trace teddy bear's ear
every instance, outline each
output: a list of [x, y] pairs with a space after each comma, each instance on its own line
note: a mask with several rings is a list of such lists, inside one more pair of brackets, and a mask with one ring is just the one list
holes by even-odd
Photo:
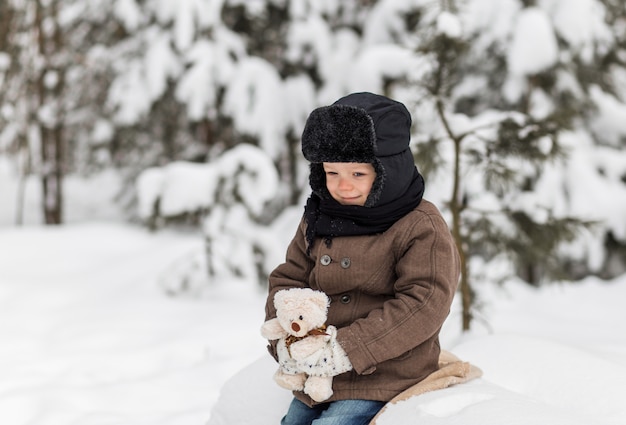
[[283, 307], [290, 303], [297, 302], [301, 300], [308, 299], [313, 292], [318, 292], [309, 288], [305, 288], [293, 287], [295, 288], [284, 289], [277, 291], [274, 296], [274, 306], [278, 311], [279, 307]]
[[321, 310], [326, 311], [330, 303], [329, 297], [323, 292], [311, 289], [312, 288], [291, 288], [277, 291], [274, 296], [274, 305], [277, 310], [289, 303], [298, 303], [306, 300], [311, 302]]
[[328, 296], [324, 293], [320, 291], [314, 291], [312, 296], [311, 299], [319, 308], [325, 311], [326, 311], [330, 304], [330, 300]]
[[288, 290], [280, 290], [275, 293], [274, 298], [274, 306], [277, 310], [279, 306], [280, 306], [284, 305], [286, 297], [288, 296]]
[[284, 290], [279, 290], [281, 291], [276, 292], [274, 296], [274, 303], [275, 305], [281, 302], [284, 295]]

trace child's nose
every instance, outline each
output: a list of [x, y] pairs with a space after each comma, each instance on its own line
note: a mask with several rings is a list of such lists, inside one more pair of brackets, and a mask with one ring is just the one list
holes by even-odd
[[339, 188], [345, 190], [350, 189], [352, 186], [349, 180], [344, 178], [341, 178], [339, 181]]

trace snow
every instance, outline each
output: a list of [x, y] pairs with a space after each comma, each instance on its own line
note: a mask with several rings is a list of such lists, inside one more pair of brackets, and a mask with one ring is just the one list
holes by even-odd
[[[338, 1], [289, 1], [294, 20], [287, 30], [286, 59], [318, 67], [323, 84], [318, 87], [302, 73], [284, 78], [271, 63], [249, 54], [244, 41], [220, 22], [221, 6], [241, 4], [251, 18], [263, 12], [263, 1], [223, 0], [145, 1], [114, 0], [113, 15], [128, 32], [139, 31], [143, 53], [112, 65], [118, 70], [107, 99], [117, 124], [134, 125], [174, 81], [176, 97], [192, 119], [215, 118], [219, 90], [223, 90], [224, 113], [232, 118], [238, 133], [259, 138], [262, 150], [242, 144], [206, 164], [176, 163], [147, 170], [138, 178], [139, 217], [149, 218], [158, 199], [164, 216], [213, 208], [197, 232], [162, 230], [155, 233], [125, 222], [114, 200], [121, 179], [112, 170], [86, 178], [66, 176], [65, 226], [41, 227], [39, 182], [32, 176], [24, 181], [23, 227], [14, 227], [18, 198], [17, 165], [0, 155], [0, 419], [10, 425], [189, 425], [277, 424], [292, 396], [271, 381], [275, 366], [258, 331], [264, 318], [264, 289], [256, 284], [255, 247], [263, 247], [265, 272], [281, 262], [303, 207], [284, 210], [268, 227], [252, 220], [281, 189], [272, 161], [284, 154], [284, 134], [299, 133], [310, 110], [354, 90], [382, 91], [384, 78], [408, 76], [417, 84], [432, 64], [413, 50], [414, 35], [404, 32], [400, 13], [429, 0], [382, 0], [371, 10], [362, 39], [348, 25], [335, 32], [321, 16], [336, 16]], [[441, 334], [442, 346], [484, 370], [483, 378], [390, 406], [378, 424], [626, 425], [626, 339], [625, 324], [626, 274], [608, 282], [593, 278], [573, 283], [551, 283], [536, 289], [518, 281], [476, 287], [480, 308], [470, 333], [460, 332], [461, 301], [457, 299]], [[507, 52], [508, 75], [502, 90], [512, 103], [528, 91], [527, 76], [558, 66], [556, 86], [582, 97], [583, 89], [568, 69], [572, 54], [588, 62], [614, 41], [601, 3], [590, 0], [540, 0], [531, 8], [516, 0], [471, 0], [456, 15], [430, 6], [423, 20], [437, 22], [436, 30], [450, 37], [471, 38], [476, 51]], [[548, 164], [530, 199], [516, 198], [536, 208], [551, 208], [555, 216], [570, 214], [597, 221], [600, 232], [626, 239], [625, 156], [615, 149], [626, 134], [626, 112], [620, 98], [591, 85], [588, 92], [597, 109], [593, 131], [608, 146], [598, 146], [583, 132], [562, 133], [561, 142], [573, 151], [569, 162]], [[604, 261], [603, 240], [588, 233], [562, 249], [598, 269]], [[442, 135], [430, 103], [415, 104], [415, 93], [398, 89], [394, 94], [407, 95], [421, 137]], [[497, 211], [502, 202], [483, 188], [480, 171], [464, 177], [472, 206]], [[471, 266], [484, 281], [495, 281], [511, 273], [511, 263], [503, 259], [486, 264], [473, 257]], [[478, 116], [450, 115], [451, 126], [459, 132], [502, 119], [498, 112], [482, 111]], [[449, 170], [428, 182], [427, 197], [443, 206], [451, 185]], [[548, 95], [534, 88], [529, 99], [530, 114], [537, 119], [554, 111]], [[457, 94], [480, 92], [489, 83], [482, 77], [469, 75]], [[112, 124], [102, 121], [93, 126], [94, 143], [105, 143], [111, 136]], [[67, 20], [76, 20], [100, 4], [94, 2], [65, 11]], [[11, 124], [0, 133], [0, 147], [8, 147], [17, 130]], [[107, 60], [105, 48], [93, 49], [88, 56], [97, 61]], [[614, 70], [615, 86], [626, 87], [626, 72]], [[451, 165], [452, 145], [442, 145], [439, 154]], [[208, 266], [205, 253], [209, 239], [217, 252]], [[10, 67], [10, 56], [0, 53], [0, 72]], [[40, 114], [51, 123], [56, 113], [51, 106]], [[37, 135], [32, 127], [32, 158], [37, 158]], [[306, 183], [305, 165], [293, 177]], [[9, 118], [17, 112], [5, 105], [1, 112]], [[509, 223], [494, 220], [493, 224], [509, 230]], [[557, 37], [571, 49], [559, 51]], [[487, 125], [477, 136], [496, 130]]]
[[196, 43], [189, 51], [187, 55], [187, 60], [191, 66], [187, 73], [182, 77], [176, 91], [176, 95], [178, 99], [183, 99], [187, 101], [187, 112], [190, 118], [194, 120], [199, 120], [204, 116], [204, 112], [210, 108], [215, 102], [216, 95], [214, 81], [216, 79], [214, 63], [215, 57], [218, 54], [214, 45], [208, 41], [204, 40]]
[[353, 66], [354, 73], [352, 79], [348, 84], [348, 92], [356, 92], [361, 91], [365, 86], [369, 90], [381, 94], [384, 90], [383, 83], [384, 77], [392, 78], [404, 75], [411, 74], [413, 78], [419, 79], [420, 75], [424, 72], [425, 66], [419, 59], [412, 55], [410, 50], [405, 48], [391, 44], [387, 45], [379, 45], [371, 47], [357, 57]]
[[626, 136], [626, 107], [620, 103], [612, 96], [602, 92], [596, 85], [590, 87], [590, 93], [592, 98], [597, 104], [599, 109], [597, 122], [595, 124], [595, 133], [605, 141], [614, 146], [619, 146], [620, 139]]
[[164, 93], [167, 88], [167, 82], [170, 78], [175, 79], [181, 72], [180, 66], [175, 59], [176, 55], [171, 46], [170, 36], [166, 33], [162, 33], [155, 29], [150, 36], [152, 42], [147, 49], [144, 67], [142, 71], [142, 77], [145, 81], [149, 98], [153, 100], [158, 99]]
[[[199, 211], [219, 204], [217, 197], [227, 192], [229, 197], [244, 193], [255, 195], [242, 197], [242, 203], [254, 214], [260, 214], [265, 203], [277, 196], [278, 184], [278, 176], [275, 168], [267, 156], [258, 147], [243, 143], [236, 146], [212, 162], [206, 163], [172, 162], [163, 167], [154, 167], [146, 169], [139, 175], [136, 182], [138, 193], [138, 211], [141, 218], [149, 218], [154, 212], [155, 203], [159, 202], [159, 213], [165, 217]], [[221, 185], [221, 191], [218, 195], [218, 185]]]
[[513, 74], [522, 75], [528, 75], [538, 73], [548, 68], [556, 63], [558, 54], [558, 49], [557, 42], [552, 25], [543, 10], [535, 7], [531, 7], [523, 10], [518, 16], [516, 24], [513, 33], [513, 39], [509, 53], [508, 62], [509, 68]]
[[484, 49], [496, 41], [506, 39], [515, 23], [515, 20], [522, 6], [518, 0], [500, 0], [496, 2], [489, 0], [475, 0], [468, 3], [466, 8], [462, 12], [463, 21], [468, 32], [473, 33], [475, 32], [480, 34], [477, 42], [478, 49]]
[[[265, 290], [251, 280], [237, 279], [208, 281], [203, 275], [203, 232], [163, 231], [152, 233], [138, 226], [125, 224], [111, 211], [95, 211], [82, 206], [89, 203], [104, 206], [117, 181], [107, 176], [70, 184], [67, 196], [75, 214], [67, 225], [51, 227], [28, 224], [22, 227], [12, 227], [12, 198], [3, 198], [0, 232], [0, 384], [0, 417], [10, 425], [190, 425], [277, 424], [292, 396], [271, 380], [276, 367], [258, 330], [264, 319]], [[483, 369], [484, 377], [458, 386], [419, 396], [389, 407], [377, 424], [466, 425], [590, 424], [619, 425], [626, 423], [626, 405], [620, 401], [626, 391], [626, 313], [622, 304], [626, 296], [626, 274], [609, 282], [590, 277], [578, 283], [553, 283], [537, 289], [515, 280], [501, 286], [485, 285], [476, 289], [482, 308], [471, 333], [460, 332], [460, 300], [457, 296], [441, 334], [442, 347]], [[289, 211], [276, 227], [256, 236], [262, 239], [275, 234], [273, 263], [280, 261], [301, 212]], [[189, 271], [193, 262], [196, 274], [186, 281], [192, 288], [175, 287], [173, 277]], [[7, 166], [1, 168], [4, 193], [14, 193], [16, 182], [7, 179]]]
[[[149, 233], [143, 229], [117, 223], [92, 222], [58, 227], [3, 228], [0, 232], [0, 333], [3, 343], [0, 349], [0, 414], [3, 423], [14, 425], [27, 424], [196, 424], [206, 422], [212, 402], [217, 398], [221, 384], [236, 370], [258, 355], [264, 348], [256, 326], [263, 320], [262, 298], [257, 287], [236, 282], [215, 286], [205, 294], [208, 299], [170, 298], [157, 284], [159, 276], [170, 263], [190, 252], [202, 250], [201, 234]], [[242, 314], [238, 318], [233, 308], [236, 304]]]
[[446, 35], [450, 38], [455, 38], [460, 37], [461, 33], [461, 26], [460, 22], [456, 16], [448, 12], [443, 12], [438, 16], [437, 23], [438, 31]]
[[144, 80], [141, 61], [137, 59], [132, 59], [128, 66], [128, 73], [114, 81], [110, 88], [108, 101], [110, 104], [117, 103], [118, 107], [115, 116], [117, 123], [122, 124], [130, 124], [134, 122], [149, 110], [152, 100], [147, 94], [148, 90], [146, 82]]
[[132, 31], [136, 29], [140, 24], [141, 20], [141, 11], [137, 4], [136, 4], [135, 0], [117, 0], [114, 5], [114, 16], [121, 21], [124, 26], [126, 30]]
[[272, 119], [267, 115], [271, 112], [276, 118], [285, 116], [285, 94], [278, 71], [268, 62], [260, 58], [247, 58], [242, 62], [233, 75], [230, 89], [225, 96], [223, 108], [225, 112], [231, 115], [237, 130], [245, 134], [258, 134], [260, 145], [272, 158], [276, 158], [284, 147], [277, 141], [283, 141], [282, 136], [287, 128], [283, 119]]
[[574, 2], [563, 0], [542, 0], [541, 3], [543, 7], [551, 12], [555, 28], [560, 35], [579, 53], [581, 58], [590, 64], [593, 60], [594, 56], [594, 44], [605, 45], [611, 42], [611, 32], [606, 22], [604, 4], [590, 0], [578, 0]]

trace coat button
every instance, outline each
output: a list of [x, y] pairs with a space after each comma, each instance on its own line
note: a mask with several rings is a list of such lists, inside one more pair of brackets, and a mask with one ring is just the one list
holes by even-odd
[[320, 259], [320, 263], [325, 266], [329, 265], [331, 262], [332, 261], [330, 256], [328, 255], [323, 255]]
[[346, 304], [350, 303], [351, 299], [350, 295], [346, 294], [345, 294], [341, 296], [340, 301], [342, 304]]
[[349, 257], [344, 257], [346, 258], [342, 258], [340, 264], [342, 268], [346, 269], [350, 267], [351, 261]]

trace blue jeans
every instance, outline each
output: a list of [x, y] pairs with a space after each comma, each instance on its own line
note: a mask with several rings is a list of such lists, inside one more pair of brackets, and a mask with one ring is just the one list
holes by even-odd
[[281, 421], [281, 425], [367, 425], [386, 403], [385, 402], [366, 400], [342, 400], [325, 403], [309, 407], [294, 397], [286, 414]]

